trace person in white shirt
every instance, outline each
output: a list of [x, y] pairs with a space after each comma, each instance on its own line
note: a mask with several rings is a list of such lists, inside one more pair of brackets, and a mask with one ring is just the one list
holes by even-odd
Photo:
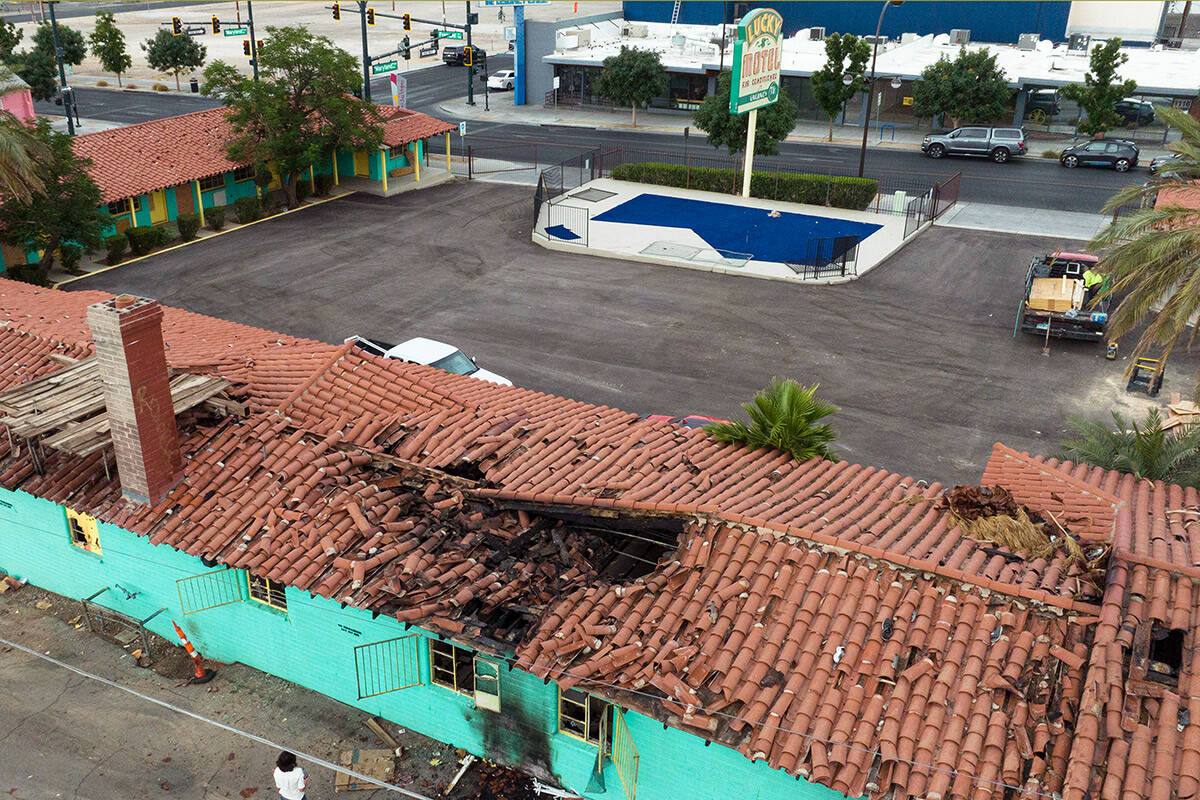
[[277, 766], [274, 772], [274, 778], [280, 797], [284, 800], [306, 800], [305, 788], [306, 774], [302, 768], [298, 767], [296, 757], [293, 753], [284, 750], [277, 759]]

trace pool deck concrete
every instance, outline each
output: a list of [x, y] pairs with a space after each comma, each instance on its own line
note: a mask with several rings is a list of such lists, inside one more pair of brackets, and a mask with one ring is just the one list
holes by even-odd
[[[733, 196], [709, 192], [600, 178], [589, 182], [542, 206], [532, 241], [548, 249], [721, 273], [793, 282], [827, 284], [848, 282], [864, 275], [914, 238], [904, 239], [905, 216], [875, 213]], [[879, 225], [879, 229], [862, 240], [858, 247], [856, 274], [821, 278], [804, 278], [784, 263], [746, 259], [743, 254], [716, 251], [692, 229], [656, 225], [653, 220], [638, 224], [595, 221], [596, 217], [644, 192], [714, 203], [719, 203]], [[578, 240], [570, 241], [558, 238], [545, 230], [561, 224], [580, 235]], [[613, 194], [593, 203], [578, 196], [590, 189], [598, 189]]]

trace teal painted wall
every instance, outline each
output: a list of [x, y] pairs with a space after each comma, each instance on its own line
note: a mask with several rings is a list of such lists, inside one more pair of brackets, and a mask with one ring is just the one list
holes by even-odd
[[[0, 489], [0, 570], [67, 597], [82, 598], [110, 586], [95, 602], [141, 619], [166, 607], [147, 627], [173, 641], [177, 639], [170, 622], [176, 620], [202, 655], [213, 660], [245, 663], [474, 754], [551, 772], [569, 789], [583, 794], [596, 756], [596, 748], [557, 731], [557, 686], [500, 662], [501, 714], [475, 709], [473, 699], [429, 682], [428, 650], [423, 641], [417, 649], [424, 685], [358, 700], [354, 647], [409, 635], [436, 636], [393, 620], [288, 588], [286, 614], [247, 599], [184, 615], [180, 606], [179, 579], [213, 571], [196, 558], [107, 524], [99, 523], [100, 556], [71, 545], [63, 507], [24, 493]], [[703, 739], [627, 711], [626, 720], [640, 757], [637, 791], [638, 800], [839, 800], [842, 795], [824, 787], [800, 781], [718, 744], [705, 746]], [[624, 794], [612, 763], [606, 762], [607, 793], [584, 795], [594, 800], [623, 800]]]

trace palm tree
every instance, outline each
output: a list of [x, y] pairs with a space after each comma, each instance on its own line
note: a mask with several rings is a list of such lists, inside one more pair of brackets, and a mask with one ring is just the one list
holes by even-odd
[[13, 196], [27, 202], [33, 193], [42, 189], [42, 184], [36, 173], [37, 161], [44, 149], [30, 127], [18, 120], [9, 112], [3, 110], [0, 114], [0, 195]]
[[743, 444], [751, 448], [769, 448], [789, 453], [799, 462], [819, 457], [831, 461], [839, 460], [829, 446], [837, 437], [836, 431], [828, 424], [818, 424], [820, 420], [836, 412], [840, 408], [814, 397], [818, 386], [803, 387], [795, 381], [774, 378], [768, 387], [756, 395], [752, 402], [743, 405], [750, 423], [739, 421], [712, 424], [703, 429], [720, 442]]
[[[1118, 219], [1094, 238], [1091, 247], [1102, 254], [1100, 268], [1112, 278], [1103, 294], [1123, 296], [1110, 318], [1108, 335], [1113, 341], [1142, 324], [1146, 319], [1150, 320], [1137, 342], [1130, 364], [1156, 346], [1162, 346], [1164, 359], [1200, 311], [1200, 210], [1200, 203], [1184, 204], [1192, 198], [1200, 201], [1200, 121], [1177, 109], [1162, 107], [1155, 110], [1168, 125], [1180, 131], [1182, 139], [1167, 146], [1179, 156], [1145, 185], [1133, 184], [1110, 197], [1104, 209], [1110, 212], [1134, 203], [1142, 207]], [[1155, 201], [1163, 191], [1172, 202], [1155, 206]], [[1187, 346], [1196, 338], [1198, 328], [1193, 328]]]
[[1200, 486], [1200, 424], [1165, 431], [1158, 409], [1150, 409], [1143, 424], [1123, 418], [1118, 412], [1112, 412], [1115, 429], [1104, 421], [1069, 418], [1067, 425], [1074, 437], [1062, 441], [1063, 458], [1132, 475], [1140, 479], [1161, 480], [1186, 486]]

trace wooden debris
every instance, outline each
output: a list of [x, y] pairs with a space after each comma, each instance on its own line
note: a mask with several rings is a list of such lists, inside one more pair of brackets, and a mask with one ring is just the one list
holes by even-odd
[[400, 747], [398, 741], [389, 734], [383, 726], [384, 719], [376, 716], [366, 719], [364, 724], [377, 736], [394, 751]]
[[1162, 426], [1165, 431], [1177, 427], [1189, 428], [1193, 425], [1200, 424], [1200, 407], [1195, 402], [1188, 400], [1179, 400], [1177, 394], [1173, 394], [1167, 408], [1166, 419]]
[[[356, 772], [386, 783], [393, 783], [395, 768], [395, 757], [392, 750], [378, 749], [355, 750], [342, 752], [338, 762], [340, 766], [352, 769]], [[335, 774], [335, 792], [380, 789], [378, 785], [360, 780], [346, 773], [340, 771]]]

